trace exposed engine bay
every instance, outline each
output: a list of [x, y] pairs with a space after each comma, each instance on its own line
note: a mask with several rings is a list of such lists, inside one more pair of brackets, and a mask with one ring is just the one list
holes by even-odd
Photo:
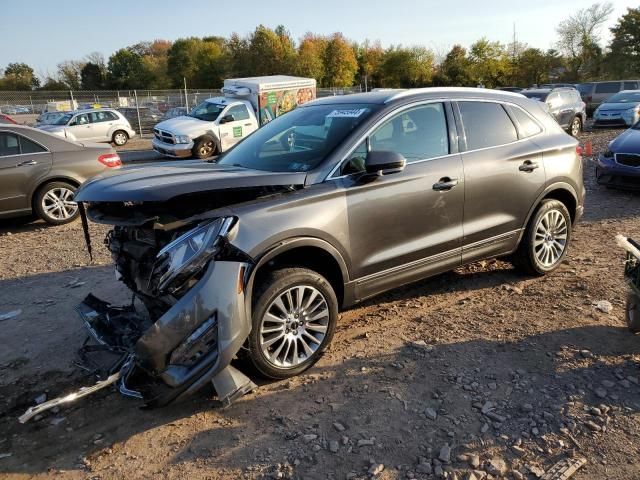
[[[88, 251], [93, 250], [87, 221], [113, 225], [103, 242], [113, 258], [117, 278], [133, 293], [130, 305], [115, 306], [90, 294], [76, 308], [91, 337], [79, 350], [81, 367], [95, 375], [98, 381], [95, 385], [28, 410], [22, 417], [25, 422], [41, 411], [72, 400], [115, 383], [122, 394], [142, 400], [147, 407], [163, 406], [196, 391], [211, 380], [221, 402], [226, 405], [256, 387], [249, 379], [229, 364], [245, 341], [252, 327], [244, 290], [255, 261], [231, 243], [239, 220], [224, 206], [245, 201], [258, 201], [262, 198], [295, 190], [294, 185], [245, 188], [188, 195], [165, 202], [79, 202]], [[94, 360], [94, 356], [110, 358], [107, 363]]]

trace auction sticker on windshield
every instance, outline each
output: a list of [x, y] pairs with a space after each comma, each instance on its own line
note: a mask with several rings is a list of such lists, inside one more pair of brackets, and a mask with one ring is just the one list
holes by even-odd
[[369, 109], [364, 108], [360, 109], [353, 109], [335, 110], [328, 114], [326, 118], [334, 118], [338, 117], [343, 118], [356, 118], [360, 116], [365, 113]]

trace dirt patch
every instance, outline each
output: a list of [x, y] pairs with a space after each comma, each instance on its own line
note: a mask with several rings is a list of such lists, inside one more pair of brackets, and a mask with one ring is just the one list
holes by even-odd
[[[104, 230], [93, 225], [97, 262], [88, 264], [79, 224], [46, 228], [39, 224], [0, 224], [0, 313], [21, 309], [20, 315], [0, 323], [0, 477], [25, 478], [55, 475], [61, 478], [369, 478], [375, 475], [384, 479], [433, 478], [441, 471], [450, 478], [534, 478], [561, 458], [587, 458], [587, 464], [575, 474], [576, 479], [632, 479], [640, 476], [636, 459], [640, 445], [640, 339], [625, 330], [623, 308], [627, 290], [622, 277], [623, 254], [612, 240], [617, 232], [640, 238], [640, 197], [595, 185], [592, 159], [584, 159], [588, 197], [584, 221], [576, 227], [567, 262], [552, 276], [531, 279], [517, 274], [508, 263], [489, 259], [385, 295], [342, 314], [332, 347], [312, 371], [288, 381], [267, 383], [226, 410], [215, 409], [212, 390], [204, 391], [190, 401], [149, 412], [112, 391], [105, 391], [23, 426], [15, 417], [40, 394], [56, 395], [90, 381], [73, 367], [73, 353], [85, 337], [72, 307], [91, 290], [109, 298], [127, 295], [114, 281], [108, 257], [98, 243]], [[583, 134], [598, 153], [619, 131], [597, 131]], [[604, 313], [595, 306], [600, 299], [612, 303], [612, 312]]]

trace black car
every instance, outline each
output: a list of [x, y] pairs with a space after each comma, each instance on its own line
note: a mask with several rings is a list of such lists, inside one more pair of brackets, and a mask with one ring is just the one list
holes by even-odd
[[582, 131], [586, 118], [586, 105], [582, 100], [578, 91], [574, 88], [563, 87], [561, 88], [540, 88], [523, 90], [519, 92], [529, 98], [537, 100], [546, 104], [550, 112], [558, 122], [562, 128], [575, 137]]

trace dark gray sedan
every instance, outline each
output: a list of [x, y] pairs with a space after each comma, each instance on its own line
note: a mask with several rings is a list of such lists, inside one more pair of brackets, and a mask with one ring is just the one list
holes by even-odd
[[27, 126], [4, 124], [0, 124], [0, 218], [24, 216], [34, 213], [48, 223], [57, 225], [70, 222], [78, 217], [78, 207], [73, 200], [77, 187], [86, 180], [109, 169], [121, 166], [120, 158], [111, 146], [98, 144], [71, 142], [57, 136]]

